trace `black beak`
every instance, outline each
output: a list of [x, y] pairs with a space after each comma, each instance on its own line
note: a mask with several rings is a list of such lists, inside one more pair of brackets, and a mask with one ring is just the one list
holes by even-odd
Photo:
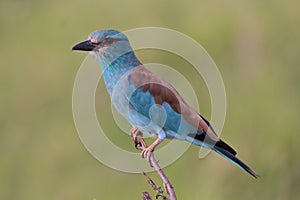
[[84, 41], [75, 45], [72, 49], [73, 50], [87, 51], [91, 51], [95, 49], [97, 47], [96, 44], [94, 44], [89, 40], [85, 41]]

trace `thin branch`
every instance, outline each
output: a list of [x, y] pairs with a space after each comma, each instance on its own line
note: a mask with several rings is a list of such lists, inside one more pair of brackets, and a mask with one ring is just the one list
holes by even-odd
[[[176, 197], [175, 191], [172, 185], [167, 177], [163, 171], [160, 167], [158, 163], [153, 154], [154, 153], [151, 153], [149, 161], [150, 166], [153, 166], [156, 171], [162, 180], [164, 184], [166, 190], [169, 195], [169, 200], [174, 200], [178, 199]], [[136, 128], [132, 128], [130, 132], [133, 139], [133, 141], [135, 144], [136, 149], [143, 151], [143, 150], [147, 148], [147, 146], [145, 142], [142, 137], [142, 133]], [[158, 194], [156, 197], [157, 200], [158, 196], [162, 197], [164, 200], [168, 200], [167, 199], [166, 197], [162, 195], [162, 191], [160, 187], [157, 187], [153, 181], [144, 173], [143, 173], [146, 177], [148, 182], [154, 190], [158, 192]], [[149, 198], [148, 199], [143, 196], [143, 200], [144, 199], [148, 200]], [[150, 195], [146, 192], [147, 195], [149, 196]], [[144, 191], [143, 195], [146, 193]]]
[[156, 197], [157, 200], [159, 196], [160, 197], [164, 200], [168, 200], [166, 196], [164, 196], [163, 191], [160, 186], [159, 188], [150, 177], [144, 172], [143, 171], [143, 175], [146, 177], [147, 181], [152, 188], [153, 190], [157, 192]]
[[152, 200], [152, 199], [149, 194], [148, 192], [142, 192], [142, 196], [143, 200]]

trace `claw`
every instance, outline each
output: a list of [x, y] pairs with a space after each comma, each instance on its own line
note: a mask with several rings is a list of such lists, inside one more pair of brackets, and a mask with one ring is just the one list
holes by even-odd
[[149, 162], [150, 162], [150, 158], [154, 149], [152, 146], [150, 146], [142, 150], [141, 157], [144, 158]]
[[158, 145], [162, 142], [164, 138], [162, 139], [161, 139], [158, 137], [148, 148], [145, 142], [142, 137], [143, 135], [141, 131], [138, 128], [134, 127], [130, 130], [130, 134], [132, 138], [132, 140], [135, 145], [136, 149], [141, 150], [142, 150], [141, 155], [141, 157], [146, 159], [150, 164], [151, 168], [152, 166], [151, 159], [152, 153], [157, 145]]
[[130, 134], [132, 138], [132, 142], [135, 144], [135, 148], [138, 149], [140, 149], [138, 148], [142, 146], [142, 145], [138, 138], [139, 136], [141, 137], [143, 136], [142, 132], [137, 128], [135, 127], [130, 130]]

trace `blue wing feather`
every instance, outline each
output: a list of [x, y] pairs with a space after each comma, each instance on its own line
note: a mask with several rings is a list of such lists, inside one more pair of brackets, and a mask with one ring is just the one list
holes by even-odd
[[[150, 111], [151, 107], [156, 106], [154, 99], [150, 92], [148, 90], [144, 92], [138, 87], [133, 93], [129, 100], [131, 106], [130, 111], [130, 121], [135, 125], [144, 127], [148, 125], [148, 130], [144, 130], [147, 131], [152, 132], [151, 127], [155, 125], [160, 126], [161, 120], [159, 117], [156, 119], [150, 117]], [[197, 133], [197, 129], [189, 124], [182, 116], [182, 115], [174, 111], [172, 107], [166, 102], [163, 102], [160, 107], [164, 109], [166, 117], [165, 121], [161, 127], [167, 134], [168, 138], [186, 139], [186, 135], [193, 133]]]

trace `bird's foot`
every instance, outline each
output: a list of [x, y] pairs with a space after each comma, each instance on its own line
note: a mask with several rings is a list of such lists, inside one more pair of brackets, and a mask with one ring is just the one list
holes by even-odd
[[142, 147], [142, 143], [141, 145], [140, 137], [141, 139], [143, 135], [142, 133], [138, 128], [134, 127], [130, 130], [130, 134], [132, 138], [132, 142], [135, 144], [135, 148], [137, 149], [141, 149]]
[[151, 164], [150, 159], [151, 156], [153, 151], [154, 151], [155, 146], [151, 145], [148, 147], [143, 149], [141, 153], [141, 157], [144, 158]]
[[158, 137], [149, 147], [143, 146], [146, 147], [142, 150], [141, 157], [145, 158], [150, 164], [152, 166], [150, 159], [152, 155], [152, 153], [156, 147], [157, 146], [164, 140], [162, 139], [161, 139]]

